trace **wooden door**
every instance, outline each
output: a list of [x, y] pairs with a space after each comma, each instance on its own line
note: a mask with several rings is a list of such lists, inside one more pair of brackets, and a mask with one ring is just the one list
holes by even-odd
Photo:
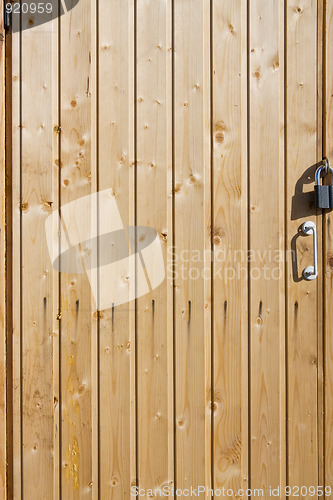
[[[0, 265], [0, 319], [3, 332], [0, 345], [0, 498], [28, 499], [128, 499], [139, 490], [145, 499], [178, 489], [178, 497], [194, 490], [199, 498], [258, 496], [329, 497], [333, 482], [333, 280], [333, 242], [332, 213], [314, 208], [313, 191], [315, 168], [325, 155], [333, 162], [333, 0], [105, 0], [53, 1], [44, 22], [39, 22], [31, 2], [19, 1], [6, 8], [13, 11], [11, 26], [0, 30], [1, 156], [2, 176], [0, 249], [5, 256]], [[119, 211], [124, 228], [152, 228], [164, 262], [165, 279], [131, 301], [100, 308], [103, 267], [99, 266], [94, 286], [88, 272], [78, 272], [54, 265], [44, 226], [53, 214], [61, 214], [52, 228], [59, 237], [59, 255], [64, 256], [64, 220], [70, 205], [106, 191]], [[305, 220], [317, 224], [319, 277], [309, 282], [301, 273], [313, 260], [313, 239], [301, 233]], [[74, 224], [99, 235], [100, 225], [82, 211], [76, 212]], [[144, 271], [162, 271], [154, 259], [145, 261]], [[128, 286], [129, 276], [123, 276], [123, 286]]]

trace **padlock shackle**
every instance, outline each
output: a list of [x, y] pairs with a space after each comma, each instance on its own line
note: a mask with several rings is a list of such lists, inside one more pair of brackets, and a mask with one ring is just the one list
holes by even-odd
[[[315, 176], [315, 181], [317, 185], [320, 185], [320, 179], [321, 177], [325, 177], [326, 175], [331, 174], [333, 175], [333, 169], [330, 165], [330, 163], [327, 157], [324, 157], [319, 167], [317, 168]], [[323, 175], [322, 173], [323, 171]]]
[[323, 184], [321, 181], [321, 177], [325, 177], [328, 173], [332, 174], [333, 170], [330, 166], [328, 158], [324, 158], [321, 162], [316, 165], [319, 165], [315, 173], [315, 185], [314, 189], [315, 193], [315, 207], [323, 209], [333, 209], [333, 185]]
[[321, 181], [320, 182], [321, 177], [321, 173], [324, 168], [324, 165], [320, 165], [316, 171], [315, 176], [315, 181], [316, 185], [320, 185]]

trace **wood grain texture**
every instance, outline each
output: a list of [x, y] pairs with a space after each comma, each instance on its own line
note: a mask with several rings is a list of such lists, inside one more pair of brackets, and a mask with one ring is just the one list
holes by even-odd
[[[149, 227], [155, 229], [161, 242], [164, 261], [167, 269], [172, 251], [172, 96], [172, 65], [171, 32], [172, 24], [171, 1], [139, 0], [137, 4], [137, 28], [136, 33], [137, 55], [137, 187], [136, 225]], [[173, 325], [172, 273], [168, 272], [167, 277], [160, 286], [137, 300], [137, 409], [137, 425], [138, 481], [140, 488], [161, 488], [174, 482], [173, 463], [173, 377], [172, 369], [173, 343], [172, 329]], [[161, 263], [157, 262], [152, 269], [154, 275], [158, 275]], [[139, 290], [142, 285], [138, 279]]]
[[[62, 496], [69, 499], [94, 498], [98, 489], [98, 480], [95, 476], [96, 449], [99, 450], [94, 426], [96, 415], [96, 342], [98, 317], [87, 274], [63, 274], [61, 282], [61, 384], [62, 403], [61, 426]], [[77, 6], [61, 18], [61, 49], [60, 53], [61, 75], [60, 101], [61, 105], [61, 156], [61, 207], [72, 201], [95, 192], [97, 188], [96, 141], [96, 39], [94, 26], [96, 22], [96, 6], [88, 0], [80, 0]], [[87, 228], [96, 229], [97, 221], [90, 218], [89, 212], [76, 215], [78, 220], [71, 220], [70, 227], [61, 227], [69, 235], [82, 221], [81, 217], [87, 216], [85, 223]]]
[[[317, 363], [317, 404], [318, 426], [317, 430], [318, 440], [318, 485], [324, 485], [325, 468], [324, 449], [325, 445], [324, 426], [324, 323], [325, 319], [324, 314], [324, 260], [324, 211], [318, 219], [319, 226], [318, 237], [318, 250], [320, 253], [320, 258], [321, 272], [319, 273], [317, 286], [320, 292], [317, 296], [317, 308], [318, 312], [317, 331], [317, 350], [318, 354]], [[320, 161], [324, 156], [324, 119], [323, 115], [324, 109], [324, 73], [325, 69], [324, 64], [324, 30], [325, 0], [317, 0], [317, 69], [316, 73], [317, 87], [317, 121], [316, 126], [317, 132], [317, 157]]]
[[21, 288], [20, 282], [21, 272], [21, 230], [20, 211], [21, 197], [20, 193], [21, 189], [20, 183], [21, 173], [21, 115], [20, 110], [21, 88], [21, 69], [20, 65], [21, 59], [21, 49], [20, 33], [16, 32], [12, 37], [12, 148], [12, 211], [13, 215], [12, 224], [12, 250], [13, 272], [12, 280], [13, 284], [13, 302], [12, 306], [13, 314], [13, 330], [12, 334], [13, 338], [13, 490], [14, 498], [19, 500], [22, 498], [21, 483], [21, 475], [22, 471], [21, 458], [21, 346], [21, 296], [20, 292]]
[[211, 346], [210, 318], [211, 312], [210, 279], [211, 266], [210, 251], [211, 222], [210, 203], [210, 120], [210, 60], [209, 56], [210, 42], [210, 5], [209, 1], [185, 0], [175, 0], [174, 5], [174, 143], [175, 163], [174, 167], [175, 215], [175, 312], [175, 427], [175, 481], [178, 488], [202, 485], [211, 486], [211, 449], [210, 425], [211, 421], [211, 368], [210, 364]]
[[288, 376], [287, 423], [288, 440], [287, 444], [288, 472], [287, 480], [290, 485], [316, 485], [318, 480], [318, 423], [317, 404], [318, 388], [317, 383], [318, 339], [317, 331], [320, 314], [318, 310], [318, 301], [321, 293], [318, 280], [307, 282], [302, 277], [302, 270], [312, 263], [313, 255], [312, 242], [299, 234], [299, 227], [305, 220], [311, 220], [317, 224], [319, 243], [321, 236], [321, 216], [316, 218], [315, 211], [309, 213], [307, 201], [300, 202], [298, 217], [291, 220], [292, 209], [291, 204], [295, 186], [304, 173], [309, 167], [318, 161], [317, 150], [318, 133], [317, 128], [317, 89], [317, 2], [312, 0], [301, 3], [295, 1], [288, 3], [286, 15], [287, 45], [286, 85], [287, 157], [287, 243], [295, 251], [294, 264], [290, 256], [287, 262], [287, 284], [288, 288], [287, 309], [287, 372]]
[[250, 400], [251, 472], [250, 484], [252, 488], [263, 488], [267, 490], [270, 485], [279, 485], [284, 472], [283, 468], [285, 451], [281, 446], [281, 435], [284, 431], [284, 408], [281, 404], [284, 390], [283, 353], [283, 344], [285, 323], [284, 316], [284, 186], [284, 105], [283, 79], [284, 58], [282, 45], [283, 37], [284, 1], [274, 1], [273, 5], [261, 0], [257, 0], [250, 3], [249, 20], [249, 48], [250, 54], [249, 79], [250, 116], [249, 121], [250, 159], [249, 222], [251, 259], [250, 264], [250, 380], [251, 402]]
[[[99, 115], [98, 119], [99, 133], [99, 189], [112, 189], [125, 227], [134, 225], [134, 2], [100, 0], [99, 5]], [[100, 494], [102, 499], [116, 499], [120, 500], [130, 498], [130, 486], [136, 482], [135, 424], [135, 303], [130, 303], [111, 308], [100, 312], [100, 396]]]
[[214, 488], [238, 489], [247, 486], [248, 474], [247, 383], [248, 370], [247, 361], [247, 337], [248, 325], [247, 302], [247, 100], [246, 92], [247, 78], [247, 6], [245, 0], [221, 2], [217, 0], [213, 2], [213, 130], [213, 228], [214, 268], [213, 295], [214, 299], [213, 320], [214, 329], [213, 344], [214, 367], [213, 382], [214, 392], [213, 401], [214, 423]]
[[[52, 311], [53, 309], [52, 320], [53, 357], [52, 361], [53, 379], [53, 498], [56, 500], [60, 499], [61, 450], [60, 441], [60, 388], [60, 347], [61, 343], [60, 336], [60, 323], [58, 316], [60, 309], [60, 274], [49, 264], [49, 273], [52, 273], [54, 292], [52, 295]], [[53, 14], [52, 27], [52, 80], [51, 84], [52, 88], [52, 124], [53, 130], [52, 153], [52, 166], [53, 210], [59, 210], [60, 188], [60, 174], [61, 168], [59, 160], [60, 154], [60, 134], [56, 132], [56, 128], [59, 124], [60, 113], [59, 90], [60, 85], [59, 76], [59, 68], [60, 70], [59, 58], [60, 38], [59, 25], [60, 21], [56, 16], [60, 5], [59, 1], [56, 10]], [[56, 230], [59, 234], [59, 241], [61, 232], [60, 222], [58, 219]]]
[[6, 232], [5, 228], [6, 218], [6, 181], [5, 176], [6, 172], [5, 167], [5, 89], [5, 35], [3, 13], [3, 9], [0, 15], [0, 93], [1, 98], [0, 113], [0, 167], [1, 171], [0, 214], [0, 225], [1, 229], [0, 236], [0, 255], [2, 256], [0, 264], [0, 368], [0, 497], [6, 500], [7, 494], [7, 452], [6, 448], [7, 414], [7, 377], [6, 373], [7, 369], [6, 340], [7, 333], [6, 296]]
[[[54, 298], [58, 297], [57, 285], [51, 265], [44, 232], [45, 220], [57, 205], [57, 178], [53, 175], [52, 162], [53, 129], [52, 100], [53, 81], [52, 48], [53, 26], [51, 22], [32, 31], [24, 29], [29, 21], [27, 17], [22, 15], [21, 54], [21, 152], [22, 156], [21, 171], [21, 257], [22, 261], [21, 278], [21, 363], [21, 383], [22, 425], [21, 429], [22, 463], [22, 494], [26, 497], [49, 496], [53, 484], [54, 454], [53, 431], [54, 406], [53, 391], [53, 336], [54, 319], [57, 313]], [[40, 60], [45, 61], [41, 66]]]
[[[333, 163], [332, 61], [333, 51], [333, 8], [331, 0], [83, 0], [56, 21], [12, 34], [12, 129], [12, 186], [13, 430], [14, 500], [35, 498], [60, 499], [130, 499], [132, 485], [144, 488], [213, 486], [217, 488], [264, 488], [286, 484], [312, 486], [323, 483], [333, 486], [333, 390], [331, 324], [333, 241], [331, 213], [321, 216], [310, 203], [315, 164], [325, 151]], [[70, 274], [53, 270], [45, 241], [45, 218], [61, 206], [60, 244], [83, 223], [87, 231], [98, 227], [100, 213], [92, 219], [81, 211], [65, 222], [66, 204], [106, 188], [113, 195], [125, 228], [136, 225], [154, 228], [160, 237], [167, 277], [159, 287], [132, 302], [99, 310], [93, 296], [101, 296], [102, 267], [91, 289], [87, 272]], [[0, 262], [0, 498], [6, 486], [5, 430], [5, 268]], [[320, 272], [316, 282], [303, 281], [302, 270], [313, 262], [312, 238], [300, 235], [299, 227], [306, 220], [317, 222]], [[0, 196], [0, 251], [4, 251], [4, 192]], [[3, 95], [3, 48], [0, 39], [0, 91]], [[4, 131], [0, 126], [0, 161], [3, 165]], [[322, 93], [322, 75], [325, 79], [325, 102]]]
[[[333, 340], [332, 335], [333, 313], [332, 309], [333, 295], [333, 224], [332, 213], [327, 213], [324, 222], [324, 258], [323, 267], [325, 271], [324, 282], [325, 299], [324, 320], [324, 341], [325, 349], [324, 353], [325, 393], [325, 418], [324, 422], [325, 450], [324, 460], [325, 466], [325, 470], [324, 485], [332, 487], [333, 483]], [[331, 166], [333, 165], [333, 1], [326, 2], [325, 36], [326, 56], [324, 61], [325, 67], [325, 76], [324, 117], [324, 154], [329, 158]]]

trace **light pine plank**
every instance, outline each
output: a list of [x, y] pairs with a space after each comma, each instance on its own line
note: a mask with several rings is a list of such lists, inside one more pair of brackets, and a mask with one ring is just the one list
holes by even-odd
[[[147, 226], [156, 230], [161, 244], [166, 268], [172, 251], [172, 114], [171, 99], [172, 79], [171, 66], [172, 58], [171, 43], [171, 1], [139, 0], [137, 4], [137, 189], [136, 225]], [[173, 340], [172, 331], [173, 325], [172, 274], [168, 273], [167, 277], [159, 287], [137, 300], [137, 382], [138, 386], [137, 405], [138, 480], [140, 488], [160, 488], [173, 482], [173, 463], [172, 422], [168, 420], [172, 414], [173, 398], [173, 374], [172, 369]], [[160, 271], [160, 264], [152, 269], [156, 276]], [[141, 284], [139, 279], [138, 288]]]
[[[95, 498], [98, 493], [98, 479], [96, 475], [96, 455], [99, 444], [96, 438], [96, 364], [97, 328], [98, 316], [87, 274], [62, 274], [61, 287], [61, 379], [62, 408], [61, 423], [62, 497], [70, 499]], [[96, 192], [97, 184], [96, 151], [96, 35], [94, 25], [96, 21], [96, 5], [88, 0], [80, 0], [76, 7], [61, 18], [61, 49], [60, 53], [61, 71], [61, 208], [64, 212], [66, 204], [82, 197]], [[85, 213], [80, 214], [66, 226], [62, 222], [62, 231], [69, 235], [83, 222], [88, 230], [96, 230], [98, 221], [90, 217], [90, 209]]]
[[251, 445], [250, 482], [251, 488], [263, 488], [266, 492], [270, 486], [279, 485], [285, 468], [285, 451], [281, 437], [284, 433], [284, 408], [281, 404], [284, 390], [284, 368], [280, 351], [283, 347], [285, 327], [284, 294], [284, 151], [284, 138], [283, 134], [284, 118], [284, 94], [283, 90], [284, 78], [284, 55], [280, 45], [283, 37], [284, 1], [275, 1], [271, 3], [259, 0], [250, 3], [249, 20], [249, 49], [250, 53], [249, 74], [249, 91], [250, 107], [249, 130], [250, 149], [249, 232], [251, 257], [250, 262], [250, 395], [250, 433]]
[[[97, 314], [97, 326], [96, 323], [96, 310], [100, 311], [99, 300], [99, 271], [92, 271], [96, 273], [97, 283], [92, 282], [90, 286], [92, 292], [96, 298], [94, 301], [96, 305], [95, 315], [91, 320], [91, 329], [92, 333], [91, 342], [91, 409], [92, 443], [91, 455], [92, 465], [91, 478], [92, 500], [100, 500], [99, 490], [100, 486], [99, 466], [100, 448], [99, 435], [99, 381], [100, 377], [99, 368], [99, 338], [100, 322], [99, 311]], [[91, 178], [92, 184], [91, 186], [92, 192], [99, 189], [98, 176], [98, 137], [99, 129], [97, 121], [98, 117], [98, 48], [97, 44], [98, 38], [98, 2], [91, 2], [90, 8], [91, 24], [91, 49], [89, 52], [89, 59], [91, 63], [91, 72], [87, 85], [86, 95], [91, 101], [91, 145], [90, 158]], [[98, 198], [95, 206], [92, 211], [92, 220], [91, 222], [92, 228], [96, 223], [97, 235], [99, 235], [100, 215], [101, 205]], [[99, 248], [99, 241], [93, 242], [92, 250], [96, 256]]]
[[52, 364], [53, 358], [53, 327], [56, 314], [54, 298], [59, 296], [49, 256], [45, 235], [45, 220], [57, 205], [57, 180], [52, 171], [52, 147], [53, 137], [52, 104], [53, 77], [52, 66], [52, 51], [53, 25], [51, 21], [32, 30], [24, 29], [29, 21], [27, 16], [22, 16], [22, 56], [21, 130], [22, 157], [21, 172], [21, 229], [22, 251], [21, 290], [22, 299], [21, 306], [21, 353], [22, 365], [21, 369], [22, 399], [22, 459], [23, 497], [50, 497], [50, 484], [52, 492], [54, 467], [53, 378]]
[[[100, 0], [99, 6], [99, 185], [100, 189], [112, 189], [125, 227], [132, 226], [134, 222], [134, 1], [124, 2], [120, 0]], [[100, 493], [102, 500], [130, 498], [130, 486], [136, 482], [135, 426], [135, 306], [133, 302], [104, 310], [100, 314], [100, 441]]]
[[[319, 244], [321, 236], [321, 218], [308, 213], [308, 199], [300, 206], [297, 220], [290, 220], [291, 206], [296, 184], [306, 169], [318, 161], [317, 150], [318, 139], [317, 124], [317, 1], [310, 0], [301, 3], [295, 2], [288, 3], [286, 15], [287, 45], [287, 74], [286, 78], [287, 90], [286, 100], [287, 140], [287, 239], [288, 245], [295, 242], [295, 258], [297, 255], [297, 268], [298, 278], [294, 279], [291, 255], [287, 262], [287, 283], [288, 287], [287, 306], [288, 311], [287, 322], [287, 349], [288, 397], [287, 404], [288, 428], [288, 475], [287, 480], [290, 485], [317, 486], [318, 476], [318, 428], [317, 399], [318, 395], [317, 372], [318, 355], [317, 342], [317, 330], [319, 321], [318, 302], [321, 292], [319, 279], [311, 282], [303, 280], [301, 276], [304, 268], [313, 262], [313, 245], [310, 237], [297, 236], [301, 224], [306, 220], [311, 220], [317, 224]], [[305, 191], [313, 188], [311, 184]]]
[[214, 488], [238, 489], [247, 487], [248, 472], [247, 385], [248, 368], [247, 363], [247, 341], [248, 324], [247, 301], [247, 136], [243, 133], [247, 128], [247, 28], [246, 24], [247, 8], [246, 2], [242, 0], [222, 2], [215, 0], [213, 4], [213, 141], [214, 152], [213, 189], [214, 301], [213, 317], [214, 333], [213, 349], [214, 361], [213, 385], [214, 389], [213, 403], [214, 421]]
[[[324, 304], [324, 294], [323, 290], [324, 284], [324, 276], [325, 272], [323, 259], [324, 255], [324, 217], [320, 217], [318, 220], [319, 229], [318, 234], [318, 249], [320, 256], [321, 273], [319, 273], [317, 286], [320, 291], [317, 297], [317, 309], [318, 313], [317, 330], [317, 349], [318, 353], [317, 366], [317, 400], [318, 428], [317, 432], [318, 438], [318, 485], [323, 485], [325, 481], [325, 467], [324, 448], [325, 444], [324, 427], [324, 352], [325, 347], [324, 338], [324, 325], [325, 321]], [[316, 124], [317, 144], [317, 156], [318, 160], [323, 159], [324, 143], [324, 119], [323, 115], [324, 109], [324, 53], [324, 26], [325, 4], [325, 0], [317, 0], [317, 70], [316, 74], [317, 78], [317, 120]]]
[[15, 499], [21, 500], [21, 472], [22, 468], [21, 463], [21, 358], [20, 354], [21, 346], [21, 300], [20, 296], [21, 254], [20, 213], [20, 202], [21, 142], [21, 126], [20, 109], [21, 87], [21, 74], [20, 61], [21, 57], [20, 42], [20, 33], [16, 32], [12, 37], [12, 212], [13, 216], [12, 229], [13, 297], [12, 312], [13, 310], [13, 367], [13, 495]]
[[5, 38], [3, 9], [0, 15], [0, 93], [1, 97], [0, 114], [0, 158], [1, 178], [0, 207], [0, 255], [2, 256], [0, 266], [0, 329], [1, 333], [0, 340], [0, 444], [0, 497], [6, 500], [7, 496], [6, 490], [7, 488], [7, 454], [6, 450], [7, 436], [7, 397], [6, 390], [7, 378], [6, 374], [7, 370], [6, 340], [7, 330], [6, 324], [7, 320], [6, 309], [6, 300], [5, 296], [6, 290], [6, 232], [5, 228], [6, 218], [6, 196], [5, 191], [6, 187], [5, 168]]
[[[210, 46], [210, 1], [176, 0], [174, 4], [174, 130], [175, 178], [174, 182], [175, 202], [175, 286], [175, 427], [175, 480], [177, 488], [195, 487], [199, 485], [211, 486], [211, 443], [210, 430], [211, 416], [210, 363], [211, 359], [210, 326], [211, 303], [210, 290], [210, 245], [211, 225], [210, 202], [210, 64], [209, 50]], [[206, 498], [202, 492], [199, 497]]]
[[[333, 342], [332, 335], [333, 313], [332, 309], [333, 297], [333, 282], [332, 278], [333, 274], [333, 222], [332, 213], [328, 212], [325, 218], [324, 231], [324, 262], [325, 276], [324, 280], [325, 300], [325, 307], [324, 311], [325, 317], [324, 341], [325, 349], [324, 355], [325, 371], [325, 422], [324, 426], [325, 432], [325, 474], [324, 481], [326, 486], [333, 486]], [[324, 140], [325, 148], [324, 152], [329, 159], [332, 167], [333, 165], [333, 3], [331, 0], [326, 3], [326, 31], [325, 35], [326, 57], [324, 62], [326, 71], [326, 92], [324, 104]]]
[[[54, 500], [60, 499], [60, 473], [61, 475], [60, 456], [60, 335], [58, 315], [60, 307], [60, 274], [50, 266], [50, 274], [52, 271], [53, 285], [53, 313], [52, 317], [53, 327], [52, 331], [53, 347], [52, 372], [53, 370], [53, 496]], [[60, 64], [59, 57], [60, 42], [59, 31], [59, 19], [57, 15], [59, 11], [60, 2], [58, 2], [53, 13], [52, 28], [52, 121], [53, 131], [52, 154], [52, 171], [53, 179], [52, 183], [53, 191], [53, 210], [59, 210], [59, 199], [60, 189], [59, 182], [61, 166], [59, 161], [60, 145], [60, 135], [55, 127], [59, 126], [60, 105], [59, 98], [59, 68]], [[61, 229], [59, 219], [55, 230], [60, 234]]]

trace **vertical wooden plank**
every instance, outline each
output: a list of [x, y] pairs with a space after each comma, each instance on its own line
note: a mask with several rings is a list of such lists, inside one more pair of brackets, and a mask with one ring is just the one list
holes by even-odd
[[242, 0], [222, 2], [215, 0], [213, 6], [213, 143], [214, 150], [213, 189], [213, 243], [214, 247], [213, 316], [214, 333], [213, 338], [214, 371], [213, 379], [214, 445], [214, 488], [224, 488], [237, 491], [241, 488], [247, 489], [248, 471], [248, 423], [247, 380], [248, 374], [247, 351], [248, 324], [247, 295], [247, 96], [247, 2]]
[[[172, 252], [172, 109], [171, 105], [172, 75], [171, 29], [172, 25], [171, 1], [138, 0], [137, 7], [137, 97], [137, 193], [136, 222], [137, 226], [147, 226], [156, 230], [162, 246], [165, 265]], [[138, 479], [140, 488], [162, 488], [173, 483], [173, 462], [172, 423], [173, 389], [172, 359], [173, 355], [173, 321], [172, 276], [170, 272], [166, 280], [156, 289], [137, 300], [137, 385]], [[161, 262], [156, 265], [161, 268]], [[153, 270], [159, 273], [160, 269]]]
[[23, 496], [50, 496], [50, 484], [52, 490], [54, 469], [53, 376], [53, 356], [54, 322], [57, 312], [54, 308], [58, 294], [57, 285], [51, 265], [45, 237], [45, 221], [48, 216], [57, 206], [57, 178], [52, 171], [53, 115], [52, 92], [54, 88], [54, 76], [57, 84], [57, 74], [53, 75], [52, 57], [53, 25], [51, 14], [48, 22], [31, 30], [27, 29], [30, 18], [26, 15], [22, 15], [21, 52], [21, 148], [21, 256], [22, 260], [21, 281], [21, 384], [22, 424], [21, 431]]
[[[302, 279], [302, 270], [313, 262], [313, 250], [312, 241], [298, 234], [300, 225], [306, 220], [311, 220], [317, 224], [319, 244], [321, 236], [321, 218], [301, 211], [309, 211], [306, 203], [298, 207], [300, 213], [294, 221], [287, 218], [287, 244], [291, 245], [297, 259], [297, 270], [290, 256], [287, 262], [287, 284], [288, 288], [287, 305], [287, 342], [288, 404], [287, 408], [288, 424], [288, 481], [290, 485], [316, 486], [318, 481], [318, 451], [317, 398], [318, 394], [317, 373], [318, 354], [317, 345], [317, 331], [320, 318], [318, 314], [318, 305], [321, 293], [320, 280], [310, 282]], [[309, 0], [301, 2], [288, 2], [286, 17], [287, 40], [286, 111], [287, 132], [286, 137], [287, 145], [287, 214], [293, 214], [291, 205], [296, 183], [308, 168], [319, 160], [317, 153], [318, 134], [317, 129], [317, 0]]]
[[[21, 189], [21, 111], [20, 107], [21, 91], [21, 34], [18, 29], [13, 29], [18, 27], [13, 25], [12, 46], [12, 215], [13, 219], [12, 236], [13, 288], [13, 302], [12, 306], [13, 322], [13, 434], [13, 497], [18, 500], [22, 499], [21, 490], [22, 485], [21, 442], [21, 328], [21, 296], [20, 291], [21, 287], [20, 283], [21, 275], [21, 230], [20, 211], [21, 197], [20, 193]], [[18, 15], [13, 21], [18, 23]]]
[[12, 104], [12, 33], [6, 33], [5, 46], [5, 77], [4, 81], [5, 87], [5, 133], [4, 137], [5, 141], [4, 149], [5, 155], [5, 234], [6, 243], [5, 266], [5, 281], [6, 333], [6, 413], [6, 429], [7, 435], [6, 439], [7, 471], [6, 483], [7, 488], [6, 493], [8, 498], [14, 497], [13, 488], [13, 456], [14, 452], [13, 423], [14, 416], [13, 395], [13, 290], [13, 201], [12, 140], [13, 127]]
[[[111, 189], [116, 200], [124, 227], [134, 225], [134, 4], [133, 0], [126, 2], [119, 0], [99, 0], [99, 7], [99, 176], [99, 189]], [[100, 430], [100, 493], [102, 500], [130, 498], [130, 488], [136, 484], [135, 421], [134, 417], [135, 403], [135, 309], [133, 302], [108, 309], [100, 312]]]
[[[92, 500], [99, 500], [100, 496], [99, 490], [100, 486], [99, 463], [100, 452], [99, 429], [99, 382], [100, 378], [99, 367], [99, 353], [100, 311], [99, 299], [100, 293], [99, 270], [93, 270], [92, 274], [96, 273], [97, 280], [94, 284], [91, 273], [89, 275], [91, 291], [95, 298], [94, 317], [90, 320], [92, 333], [91, 340], [91, 424], [92, 428], [91, 443], [91, 458], [92, 462], [91, 481], [88, 487], [91, 485], [92, 492]], [[98, 15], [99, 1], [91, 2], [90, 8], [91, 46], [89, 53], [89, 58], [91, 66], [90, 74], [87, 80], [86, 97], [91, 100], [90, 133], [91, 141], [90, 159], [89, 162], [91, 170], [90, 176], [92, 183], [91, 188], [92, 192], [99, 190], [99, 179], [98, 152], [99, 148], [98, 139], [99, 130], [98, 115], [99, 111], [98, 94], [98, 46], [99, 34]], [[100, 211], [102, 208], [97, 197], [95, 205], [92, 209], [92, 234], [99, 236], [100, 224]], [[100, 245], [99, 240], [92, 243], [92, 250], [96, 256]], [[96, 234], [94, 230], [94, 224], [96, 224]], [[86, 492], [89, 496], [89, 491], [87, 488]]]
[[[100, 310], [99, 299], [100, 294], [99, 271], [94, 270], [92, 274], [96, 273], [97, 280], [94, 284], [91, 273], [89, 275], [91, 291], [95, 298], [94, 319], [91, 319], [91, 328], [92, 332], [91, 341], [91, 448], [91, 459], [92, 463], [91, 478], [92, 500], [99, 500], [100, 496], [99, 489], [100, 485], [99, 464], [100, 451], [99, 430], [99, 385], [100, 379], [99, 366], [100, 362], [99, 355]], [[91, 100], [90, 133], [91, 140], [90, 165], [91, 188], [92, 192], [99, 190], [99, 160], [98, 153], [99, 149], [98, 138], [99, 131], [98, 114], [99, 110], [98, 95], [98, 28], [98, 11], [99, 3], [91, 2], [90, 8], [91, 46], [89, 53], [89, 58], [91, 66], [90, 74], [87, 79], [87, 87], [86, 94], [87, 98]], [[92, 212], [92, 234], [99, 236], [100, 224], [100, 208], [99, 198], [96, 198], [96, 202]], [[96, 256], [100, 245], [100, 241], [95, 241], [92, 246], [92, 250]], [[96, 234], [94, 231], [94, 224], [96, 224]], [[89, 496], [89, 491], [87, 488], [86, 492]], [[95, 320], [97, 315], [97, 326]]]
[[[318, 387], [317, 406], [317, 420], [318, 452], [318, 457], [317, 461], [318, 467], [318, 485], [324, 485], [325, 480], [324, 475], [324, 401], [324, 351], [325, 347], [324, 340], [324, 294], [323, 290], [324, 284], [324, 264], [323, 260], [324, 254], [324, 216], [318, 219], [319, 226], [318, 239], [318, 249], [320, 253], [321, 272], [319, 273], [317, 286], [319, 291], [317, 298], [318, 321], [317, 322], [317, 383]], [[317, 158], [322, 160], [324, 149], [324, 119], [323, 117], [324, 103], [324, 22], [325, 0], [317, 0], [317, 69], [316, 73], [317, 81], [317, 119], [316, 123], [317, 133], [316, 141], [317, 147]]]
[[250, 1], [249, 38], [250, 61], [249, 66], [249, 79], [250, 119], [249, 123], [250, 171], [249, 211], [250, 237], [250, 385], [250, 429], [251, 447], [250, 480], [251, 488], [262, 488], [267, 492], [269, 487], [283, 483], [285, 466], [284, 429], [284, 346], [285, 319], [284, 288], [284, 72], [283, 40], [284, 36], [284, 2], [277, 0], [269, 3], [263, 0]]
[[[324, 267], [325, 271], [324, 288], [325, 297], [324, 320], [324, 341], [325, 349], [324, 354], [325, 372], [325, 421], [324, 425], [325, 433], [325, 478], [324, 476], [325, 485], [332, 487], [333, 483], [333, 340], [332, 336], [333, 314], [332, 306], [333, 300], [333, 222], [332, 213], [330, 212], [325, 216], [324, 231]], [[325, 21], [325, 57], [324, 61], [325, 73], [324, 120], [324, 152], [329, 159], [332, 167], [333, 165], [333, 2], [330, 0], [326, 2]]]
[[6, 217], [5, 213], [6, 209], [6, 196], [5, 191], [6, 187], [5, 140], [5, 55], [5, 34], [3, 9], [0, 14], [0, 94], [1, 98], [0, 113], [0, 164], [1, 172], [0, 213], [0, 255], [2, 256], [0, 266], [0, 330], [1, 332], [0, 341], [0, 438], [0, 497], [6, 499], [7, 497], [7, 454], [6, 450], [7, 442], [7, 421], [6, 416], [7, 408], [6, 385], [7, 387], [6, 367], [7, 363], [6, 348], [6, 341], [7, 329], [6, 324], [7, 320], [6, 313], [6, 300], [5, 296], [6, 290], [6, 258], [7, 254], [6, 245]]
[[[52, 269], [53, 275], [53, 316], [52, 314], [53, 326], [52, 334], [53, 342], [53, 429], [54, 434], [53, 461], [53, 496], [55, 500], [60, 499], [60, 476], [61, 472], [60, 457], [60, 359], [60, 323], [58, 317], [60, 306], [60, 275], [57, 270]], [[59, 30], [60, 22], [57, 16], [60, 11], [60, 0], [54, 6], [53, 18], [52, 37], [52, 118], [53, 132], [52, 155], [53, 191], [53, 210], [59, 210], [60, 188], [60, 174], [61, 170], [60, 161], [60, 135], [57, 128], [60, 122], [59, 81], [60, 76], [59, 72], [60, 64], [59, 54], [60, 48], [60, 43]], [[59, 218], [56, 229], [60, 239], [61, 230]]]
[[[177, 488], [211, 486], [211, 342], [210, 322], [211, 312], [211, 215], [210, 148], [211, 144], [210, 123], [210, 2], [198, 0], [174, 0], [174, 151], [175, 239], [175, 394], [175, 480]], [[199, 497], [204, 498], [205, 494], [200, 492]]]
[[[96, 363], [97, 359], [96, 344], [98, 316], [87, 274], [63, 274], [61, 284], [61, 383], [62, 407], [61, 424], [62, 496], [69, 499], [90, 497], [95, 498], [98, 493], [98, 479], [96, 475], [96, 455], [99, 444], [96, 440]], [[96, 149], [96, 34], [96, 3], [89, 0], [81, 0], [74, 8], [61, 18], [61, 86], [60, 90], [61, 110], [61, 209], [63, 214], [67, 203], [96, 192], [97, 184]], [[71, 231], [81, 223], [94, 234], [98, 222], [89, 217], [91, 213], [87, 207], [87, 212], [80, 214], [70, 227], [65, 226], [62, 218], [62, 231], [71, 236]]]

